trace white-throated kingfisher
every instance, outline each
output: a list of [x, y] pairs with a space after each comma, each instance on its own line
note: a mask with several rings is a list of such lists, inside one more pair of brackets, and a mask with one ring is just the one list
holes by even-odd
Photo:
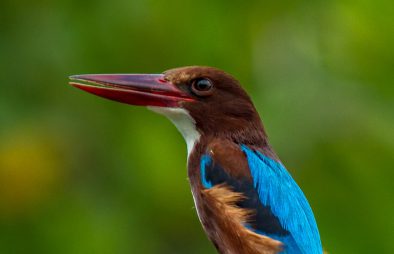
[[219, 252], [225, 254], [251, 254], [258, 253], [319, 254], [323, 253], [318, 229], [312, 210], [305, 196], [270, 146], [260, 118], [250, 98], [236, 79], [223, 71], [210, 67], [193, 66], [173, 69], [160, 74], [95, 74], [70, 76], [70, 84], [87, 92], [109, 99], [133, 105], [147, 106], [152, 110], [168, 117], [176, 126], [186, 140], [188, 153], [188, 175], [198, 216], [206, 233]]

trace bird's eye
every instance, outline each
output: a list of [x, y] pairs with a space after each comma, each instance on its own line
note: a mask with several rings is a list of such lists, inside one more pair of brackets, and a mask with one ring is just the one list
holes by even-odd
[[197, 79], [192, 82], [192, 86], [191, 87], [194, 94], [201, 96], [207, 96], [212, 94], [212, 91], [213, 85], [211, 81], [207, 79], [203, 78], [199, 79]]

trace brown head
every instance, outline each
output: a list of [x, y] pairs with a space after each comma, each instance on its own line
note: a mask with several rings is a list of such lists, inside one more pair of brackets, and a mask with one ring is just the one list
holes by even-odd
[[223, 71], [210, 67], [191, 66], [173, 69], [166, 71], [162, 74], [120, 74], [80, 75], [72, 76], [70, 84], [88, 92], [110, 99], [133, 105], [143, 105], [165, 115], [172, 120], [187, 140], [197, 138], [201, 135], [225, 138], [229, 138], [235, 142], [259, 146], [266, 145], [266, 137], [258, 114], [250, 98], [235, 78]]

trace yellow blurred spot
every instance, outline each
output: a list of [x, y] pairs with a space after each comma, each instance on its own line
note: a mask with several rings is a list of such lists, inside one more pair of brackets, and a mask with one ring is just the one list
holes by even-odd
[[32, 209], [42, 205], [44, 201], [48, 198], [61, 178], [62, 168], [59, 156], [49, 138], [43, 133], [34, 133], [21, 131], [7, 135], [0, 144], [0, 216], [4, 218], [17, 215], [23, 215], [32, 211]]

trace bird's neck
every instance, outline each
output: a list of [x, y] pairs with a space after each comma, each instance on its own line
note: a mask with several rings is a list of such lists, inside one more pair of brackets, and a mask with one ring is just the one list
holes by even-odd
[[219, 126], [206, 125], [205, 127], [197, 124], [194, 118], [190, 115], [188, 111], [182, 108], [149, 107], [150, 110], [163, 115], [170, 119], [177, 128], [184, 138], [187, 146], [188, 158], [189, 159], [193, 151], [195, 151], [198, 143], [199, 150], [203, 149], [212, 139], [221, 139], [233, 142], [237, 144], [243, 144], [263, 149], [267, 147], [269, 148], [267, 137], [260, 119], [256, 113], [254, 118], [250, 120], [234, 121], [230, 122], [223, 120]]
[[194, 120], [186, 110], [181, 108], [175, 108], [153, 107], [149, 107], [149, 109], [155, 112], [163, 115], [167, 117], [177, 128], [182, 135], [185, 140], [187, 146], [188, 156], [189, 157], [194, 148], [196, 143], [200, 140], [201, 134], [196, 128], [196, 125]]

